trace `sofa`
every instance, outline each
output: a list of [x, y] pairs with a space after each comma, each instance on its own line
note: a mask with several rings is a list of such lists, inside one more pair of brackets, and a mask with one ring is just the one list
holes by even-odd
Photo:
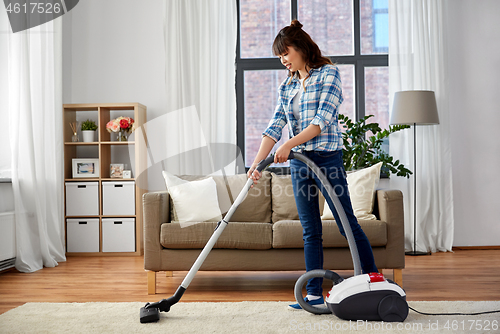
[[[302, 229], [296, 208], [290, 175], [279, 175], [265, 170], [260, 180], [248, 193], [200, 269], [207, 271], [298, 271], [305, 270], [303, 250]], [[167, 276], [172, 276], [173, 271], [184, 271], [189, 270], [216, 227], [218, 221], [207, 221], [185, 224], [176, 220], [175, 208], [168, 190], [148, 193], [143, 195], [144, 267], [148, 274], [148, 294], [156, 294], [156, 272], [165, 271]], [[402, 270], [405, 266], [403, 208], [403, 198], [400, 190], [383, 190], [377, 189], [374, 193], [373, 208], [374, 220], [358, 219], [372, 246], [376, 264], [379, 269], [393, 269], [393, 281], [402, 286]], [[353, 264], [346, 239], [341, 235], [335, 220], [323, 220], [324, 269], [345, 270], [353, 269]], [[217, 198], [234, 200], [247, 180], [246, 174], [229, 176], [211, 176], [216, 183]], [[181, 179], [191, 181], [202, 179], [207, 177], [183, 175]], [[225, 212], [231, 204], [219, 202], [221, 212]], [[322, 212], [325, 205], [324, 197], [320, 196], [320, 207]]]

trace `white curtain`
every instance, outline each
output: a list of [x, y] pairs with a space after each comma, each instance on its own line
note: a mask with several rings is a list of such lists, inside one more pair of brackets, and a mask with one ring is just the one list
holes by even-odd
[[237, 33], [237, 16], [235, 0], [167, 0], [165, 4], [165, 21], [164, 30], [165, 38], [167, 117], [171, 120], [167, 126], [164, 150], [168, 151], [167, 155], [173, 157], [167, 160], [165, 168], [175, 174], [210, 174], [222, 166], [233, 165], [236, 158], [236, 107], [235, 84], [235, 64]]
[[[417, 251], [451, 251], [454, 231], [450, 128], [450, 112], [448, 106], [446, 55], [446, 7], [446, 0], [389, 0], [389, 87], [391, 104], [395, 92], [407, 90], [431, 90], [435, 92], [440, 122], [440, 125], [424, 126], [417, 126], [417, 208], [413, 207], [414, 197], [413, 176], [409, 179], [397, 177], [391, 177], [391, 188], [400, 189], [404, 194], [405, 224], [405, 247], [407, 251], [413, 250], [413, 215], [416, 209], [417, 219]], [[413, 170], [413, 128], [391, 135], [390, 140], [390, 154]]]
[[20, 272], [31, 272], [46, 267], [55, 267], [59, 261], [65, 261], [63, 213], [63, 178], [62, 157], [63, 151], [62, 126], [62, 22], [60, 18], [39, 26], [17, 33], [9, 32], [9, 69], [8, 74], [11, 157], [16, 227], [16, 242], [17, 246], [16, 267]]
[[[8, 103], [9, 99], [8, 92], [8, 50], [9, 50], [8, 46], [9, 42], [8, 33], [11, 29], [6, 10], [0, 10], [0, 100], [3, 106], [0, 110], [0, 119], [4, 120], [8, 123]], [[0, 153], [0, 179], [11, 179], [10, 145], [8, 144], [10, 141], [10, 131], [8, 126], [4, 126], [0, 132]], [[6, 200], [4, 196], [8, 196], [5, 192], [5, 185], [0, 185], [0, 202], [5, 202]]]

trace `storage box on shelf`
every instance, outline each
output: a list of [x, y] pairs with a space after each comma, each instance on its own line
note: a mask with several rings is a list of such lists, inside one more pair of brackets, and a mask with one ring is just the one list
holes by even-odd
[[102, 183], [103, 202], [102, 203], [103, 215], [135, 215], [135, 182], [131, 181], [126, 181], [122, 182], [116, 181], [106, 181]]
[[91, 182], [66, 182], [65, 186], [66, 190], [66, 216], [99, 216], [99, 182]]
[[135, 235], [135, 218], [102, 218], [102, 252], [135, 252], [135, 241], [133, 236]]
[[99, 218], [87, 218], [73, 219], [69, 218], [66, 220], [67, 244], [67, 252], [99, 252]]
[[[68, 255], [143, 255], [142, 218], [142, 196], [145, 191], [137, 182], [139, 176], [142, 183], [147, 184], [146, 165], [146, 148], [144, 140], [135, 140], [134, 132], [125, 142], [116, 141], [116, 136], [107, 131], [106, 124], [111, 120], [121, 116], [127, 116], [135, 119], [135, 129], [146, 123], [146, 107], [138, 103], [108, 104], [67, 104], [63, 105], [64, 119], [64, 165], [66, 237]], [[86, 143], [82, 142], [82, 135], [78, 132], [80, 141], [72, 142], [73, 134], [70, 123], [83, 121], [88, 119], [94, 120], [98, 126], [96, 142]], [[77, 159], [98, 159], [98, 170], [93, 177], [73, 177], [72, 168], [72, 160]], [[110, 178], [110, 163], [124, 163], [132, 167], [133, 173], [132, 178], [126, 179]]]

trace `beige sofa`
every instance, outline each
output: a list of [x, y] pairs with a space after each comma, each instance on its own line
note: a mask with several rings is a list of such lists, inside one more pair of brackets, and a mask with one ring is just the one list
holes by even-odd
[[[302, 229], [295, 204], [290, 175], [284, 176], [265, 171], [258, 184], [250, 190], [246, 198], [237, 210], [200, 270], [213, 271], [290, 271], [305, 270], [303, 251]], [[168, 191], [145, 193], [143, 199], [144, 225], [144, 266], [148, 273], [148, 294], [154, 294], [156, 290], [156, 273], [162, 271], [169, 275], [174, 271], [184, 271], [189, 270], [216, 227], [217, 222], [200, 222], [186, 227], [175, 221], [175, 213]], [[402, 192], [396, 190], [376, 190], [374, 210], [377, 220], [358, 220], [371, 243], [377, 267], [381, 269], [394, 269], [394, 280], [402, 287], [402, 270], [405, 266], [403, 208]], [[335, 221], [323, 221], [324, 268], [334, 270], [352, 269], [353, 265], [346, 239], [340, 234]], [[246, 181], [246, 174], [225, 177], [215, 176], [218, 198], [222, 198], [229, 193], [235, 199]], [[202, 177], [182, 176], [186, 180], [195, 180]], [[219, 204], [227, 209], [227, 204]], [[322, 198], [321, 207], [325, 204]]]

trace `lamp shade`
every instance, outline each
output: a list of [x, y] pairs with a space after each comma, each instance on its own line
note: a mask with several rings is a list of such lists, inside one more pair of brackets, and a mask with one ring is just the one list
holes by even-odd
[[420, 124], [424, 125], [439, 124], [439, 120], [436, 101], [434, 92], [432, 91], [414, 90], [416, 91], [404, 91], [396, 92], [394, 96], [394, 100], [392, 112], [390, 119], [390, 124], [394, 125], [397, 124]]

